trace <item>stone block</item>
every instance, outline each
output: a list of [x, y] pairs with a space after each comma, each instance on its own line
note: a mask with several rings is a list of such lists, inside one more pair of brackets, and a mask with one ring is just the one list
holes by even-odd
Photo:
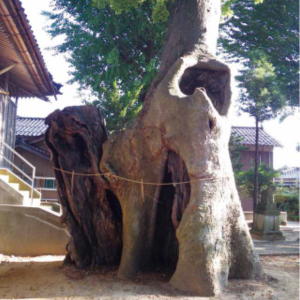
[[251, 235], [255, 238], [257, 239], [270, 240], [283, 240], [284, 238], [279, 226], [280, 224], [280, 215], [268, 215], [256, 213], [254, 213], [253, 226], [251, 231]]

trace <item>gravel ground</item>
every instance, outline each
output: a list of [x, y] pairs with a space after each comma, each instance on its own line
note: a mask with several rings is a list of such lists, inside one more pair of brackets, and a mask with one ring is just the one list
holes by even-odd
[[[103, 270], [89, 273], [76, 271], [72, 268], [62, 267], [62, 261], [63, 257], [53, 256], [44, 256], [32, 258], [15, 257], [0, 255], [0, 298], [5, 299], [40, 298], [63, 299], [180, 299], [209, 299], [183, 294], [173, 289], [168, 285], [167, 280], [163, 275], [153, 274], [143, 274], [134, 282], [120, 280], [116, 278], [116, 271], [112, 270]], [[299, 256], [265, 256], [261, 258], [266, 275], [264, 280], [260, 281], [250, 280], [231, 280], [228, 286], [222, 295], [217, 298], [209, 298], [212, 299], [229, 300], [240, 299], [247, 300], [252, 299], [256, 300], [271, 299], [290, 300], [299, 299]]]

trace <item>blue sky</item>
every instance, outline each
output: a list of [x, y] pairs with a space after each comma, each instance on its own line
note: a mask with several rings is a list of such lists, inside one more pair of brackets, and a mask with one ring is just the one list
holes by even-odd
[[[41, 15], [41, 10], [51, 10], [51, 0], [35, 1], [37, 0], [22, 0], [23, 5], [36, 38], [41, 50], [48, 69], [53, 76], [55, 81], [64, 85], [61, 91], [63, 94], [58, 96], [56, 101], [52, 97], [50, 104], [38, 99], [20, 99], [18, 107], [18, 115], [22, 116], [41, 117], [45, 117], [54, 110], [63, 108], [67, 106], [76, 105], [80, 105], [84, 99], [85, 91], [80, 91], [80, 96], [76, 84], [71, 85], [66, 82], [71, 78], [68, 73], [72, 67], [66, 61], [65, 57], [47, 49], [59, 43], [59, 39], [55, 40], [51, 39], [46, 32], [45, 28], [47, 24], [47, 19]], [[285, 165], [290, 166], [300, 166], [300, 153], [295, 151], [297, 143], [300, 143], [300, 111], [298, 110], [282, 122], [275, 120], [266, 122], [262, 125], [266, 131], [281, 143], [284, 147], [275, 149], [274, 154], [274, 167], [278, 168]], [[254, 120], [245, 114], [239, 116], [235, 108], [231, 119], [234, 126], [254, 126]], [[237, 98], [238, 91], [234, 87], [233, 92], [233, 97]], [[233, 66], [234, 73], [236, 67]]]

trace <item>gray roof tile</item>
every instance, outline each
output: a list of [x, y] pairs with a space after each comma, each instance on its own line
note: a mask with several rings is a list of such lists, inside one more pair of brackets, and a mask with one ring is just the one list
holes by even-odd
[[[242, 138], [241, 144], [250, 145], [255, 145], [255, 127], [232, 127], [232, 134], [234, 135]], [[281, 147], [281, 144], [268, 134], [261, 128], [259, 128], [259, 145], [264, 146], [268, 146]]]
[[45, 133], [48, 126], [44, 123], [45, 119], [44, 118], [24, 117], [17, 117], [16, 124], [16, 135], [19, 136], [39, 136]]

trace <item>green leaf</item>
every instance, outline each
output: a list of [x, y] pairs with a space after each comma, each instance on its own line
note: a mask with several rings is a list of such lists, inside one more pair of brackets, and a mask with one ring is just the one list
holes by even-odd
[[155, 3], [154, 8], [153, 6], [152, 17], [153, 21], [158, 23], [159, 22], [163, 22], [167, 21], [169, 16], [169, 12], [166, 5], [167, 0], [156, 0]]
[[119, 63], [119, 53], [117, 48], [113, 48], [107, 55], [106, 60], [107, 63], [113, 65], [118, 65]]

